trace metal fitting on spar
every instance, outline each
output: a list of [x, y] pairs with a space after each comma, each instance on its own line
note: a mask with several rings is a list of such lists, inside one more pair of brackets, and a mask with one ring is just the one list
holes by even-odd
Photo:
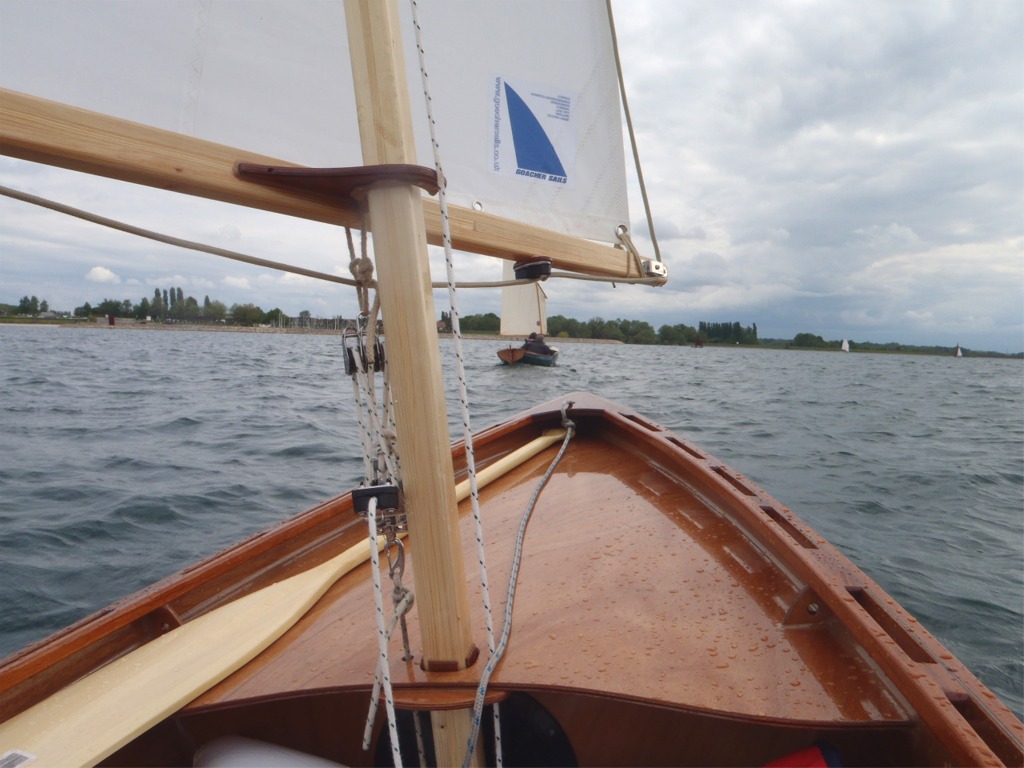
[[667, 266], [664, 263], [650, 259], [642, 261], [643, 270], [646, 276], [649, 277], [667, 278], [668, 274]]

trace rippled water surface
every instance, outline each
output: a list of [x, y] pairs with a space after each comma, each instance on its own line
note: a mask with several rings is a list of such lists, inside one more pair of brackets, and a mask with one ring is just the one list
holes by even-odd
[[[498, 366], [495, 341], [465, 343], [471, 413], [475, 430], [543, 400], [583, 389], [632, 406], [756, 481], [828, 538], [915, 615], [1020, 715], [1024, 704], [1024, 370], [1021, 361], [708, 348], [702, 349], [565, 344], [555, 369]], [[0, 655], [4, 655], [259, 529], [354, 486], [363, 470], [350, 382], [342, 373], [339, 336], [0, 327], [0, 563]], [[456, 378], [446, 367], [451, 421], [457, 423]], [[441, 347], [447, 362], [454, 358], [450, 341]]]

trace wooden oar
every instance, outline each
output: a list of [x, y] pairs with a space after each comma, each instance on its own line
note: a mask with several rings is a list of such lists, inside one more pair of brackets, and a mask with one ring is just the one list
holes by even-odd
[[[554, 444], [564, 439], [566, 433], [565, 429], [554, 429], [546, 431], [539, 437], [477, 472], [477, 488], [482, 488], [491, 482]], [[460, 502], [470, 496], [470, 484], [468, 479], [456, 484], [456, 498]]]
[[247, 663], [296, 623], [335, 581], [369, 557], [369, 542], [362, 542], [322, 565], [224, 605], [159, 637], [93, 673], [0, 725], [0, 754], [12, 748], [38, 757], [35, 765], [94, 765]]
[[[323, 564], [217, 608], [157, 638], [83, 678], [0, 725], [0, 756], [12, 749], [36, 757], [30, 766], [94, 765], [249, 662], [295, 624], [337, 580], [370, 557], [369, 543], [364, 541]], [[478, 473], [478, 487], [482, 487], [561, 439], [565, 430], [553, 430], [536, 439]], [[469, 496], [468, 480], [456, 486], [459, 501]]]

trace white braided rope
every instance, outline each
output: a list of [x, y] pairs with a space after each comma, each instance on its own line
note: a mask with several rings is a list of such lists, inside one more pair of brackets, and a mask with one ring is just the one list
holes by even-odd
[[[390, 635], [385, 626], [382, 589], [380, 573], [380, 561], [378, 548], [376, 515], [377, 501], [373, 496], [370, 500], [367, 517], [369, 533], [370, 554], [379, 652], [377, 672], [385, 698], [385, 705], [387, 712], [392, 754], [396, 768], [401, 768], [402, 764], [392, 690], [388, 657], [388, 640]], [[372, 730], [372, 719], [367, 724], [367, 730]], [[371, 711], [371, 718], [376, 708], [376, 701]]]
[[[384, 354], [378, 362], [376, 328], [380, 307], [379, 295], [375, 294], [371, 307], [369, 300], [369, 289], [372, 285], [373, 262], [368, 258], [365, 227], [361, 233], [361, 254], [357, 257], [350, 228], [345, 229], [350, 258], [350, 270], [358, 281], [357, 292], [360, 309], [360, 326], [353, 334], [347, 330], [343, 335], [342, 353], [352, 358], [346, 361], [346, 369], [351, 368], [354, 398], [363, 446], [365, 485], [400, 484], [400, 469], [396, 450], [393, 403]], [[383, 688], [394, 765], [402, 765], [390, 676], [388, 645], [397, 626], [402, 625], [406, 659], [411, 658], [404, 618], [413, 605], [413, 593], [400, 585], [400, 576], [392, 565], [394, 611], [389, 625], [385, 626], [377, 537], [377, 497], [371, 497], [367, 514], [379, 655], [363, 738], [363, 750], [370, 748], [381, 693]], [[418, 721], [416, 734], [421, 767], [426, 763]], [[375, 372], [378, 367], [383, 373], [379, 402]]]
[[[371, 430], [367, 422], [366, 412], [362, 396], [362, 390], [357, 376], [352, 376], [353, 394], [363, 447], [364, 480], [372, 477], [373, 472], [371, 463], [373, 454], [372, 447], [373, 443]], [[348, 353], [343, 350], [343, 355]]]
[[[459, 315], [446, 191], [446, 181], [441, 160], [440, 146], [437, 137], [420, 24], [417, 0], [410, 0], [422, 84], [434, 158], [439, 184], [438, 197], [441, 216], [447, 280], [462, 422], [473, 520], [481, 584], [481, 595], [484, 610], [488, 648], [492, 655], [496, 647], [485, 555], [483, 525], [480, 511], [473, 442], [468, 403], [468, 399]], [[496, 764], [500, 768], [503, 764], [499, 710], [496, 704], [493, 708]]]
[[[413, 592], [405, 587], [393, 594], [394, 611], [385, 632], [385, 647], [389, 644], [396, 628], [400, 625], [404, 616], [411, 610], [414, 600]], [[372, 734], [382, 688], [384, 667], [378, 665], [375, 675], [374, 685], [372, 690], [367, 720], [364, 728], [363, 749], [369, 750], [372, 740]], [[416, 733], [419, 757], [421, 766], [425, 764], [425, 751], [422, 740], [422, 734], [417, 720], [416, 724]], [[383, 588], [381, 585], [381, 594], [376, 596], [382, 604], [383, 600], [382, 594]], [[383, 661], [386, 661], [386, 649]], [[380, 579], [378, 571], [377, 583]], [[375, 497], [372, 504], [376, 505]], [[406, 656], [407, 661], [412, 656]]]
[[[390, 478], [396, 477], [393, 447], [381, 425], [382, 418], [386, 420], [390, 418], [389, 414], [381, 415], [378, 406], [372, 364], [363, 365], [361, 350], [358, 344], [353, 349], [343, 343], [343, 354], [352, 353], [355, 365], [352, 376], [355, 407], [363, 446], [364, 482], [369, 485], [378, 483], [380, 474]], [[351, 337], [344, 335], [343, 340]], [[389, 395], [389, 390], [385, 390], [385, 394]], [[376, 457], [377, 464], [372, 463]]]

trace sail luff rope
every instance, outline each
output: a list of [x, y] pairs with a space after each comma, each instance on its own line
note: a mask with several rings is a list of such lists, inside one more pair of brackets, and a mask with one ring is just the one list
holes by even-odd
[[[481, 595], [485, 618], [486, 634], [489, 652], [493, 654], [496, 646], [485, 552], [483, 525], [480, 511], [473, 439], [471, 427], [458, 305], [447, 198], [447, 186], [433, 112], [431, 94], [417, 0], [410, 0], [417, 53], [430, 138], [439, 185], [438, 199], [441, 218], [451, 325], [453, 334], [462, 423], [473, 521], [480, 575]], [[503, 767], [503, 755], [499, 705], [493, 706], [493, 720], [496, 767]]]
[[639, 156], [638, 147], [627, 98], [612, 9], [611, 0], [606, 0], [607, 13], [614, 57], [617, 71], [620, 94], [636, 171], [654, 252], [658, 263], [662, 262], [658, 241], [656, 236], [650, 204]]
[[562, 426], [567, 430], [559, 451], [546, 472], [537, 485], [526, 507], [519, 526], [508, 583], [502, 631], [497, 647], [492, 653], [483, 670], [475, 698], [471, 726], [471, 732], [467, 740], [467, 750], [463, 763], [463, 768], [469, 768], [475, 747], [487, 690], [490, 678], [503, 656], [508, 644], [512, 628], [513, 608], [519, 569], [521, 564], [526, 531], [540, 495], [564, 455], [575, 432], [575, 423], [568, 418], [567, 411], [573, 405], [572, 401], [567, 401], [561, 406], [562, 418]]

